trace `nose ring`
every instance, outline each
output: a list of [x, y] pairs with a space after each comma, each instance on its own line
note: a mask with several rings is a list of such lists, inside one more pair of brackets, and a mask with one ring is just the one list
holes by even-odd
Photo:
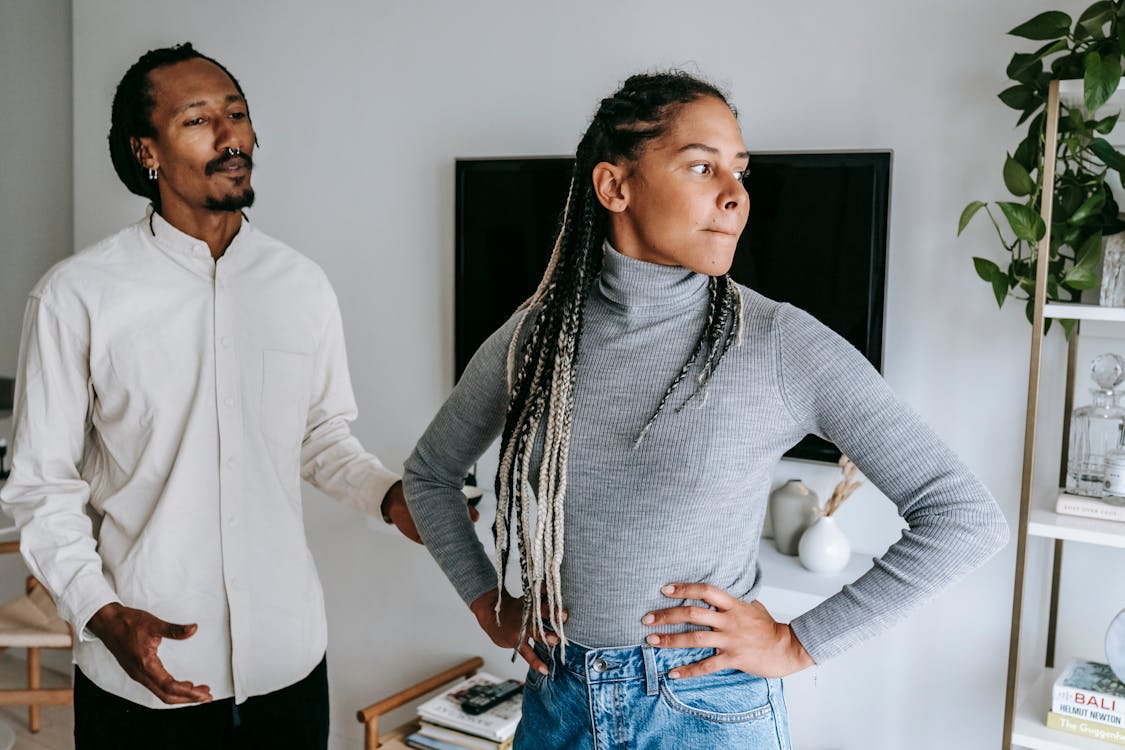
[[228, 147], [227, 150], [229, 155], [232, 156], [238, 155], [241, 153], [240, 148], [236, 147]]

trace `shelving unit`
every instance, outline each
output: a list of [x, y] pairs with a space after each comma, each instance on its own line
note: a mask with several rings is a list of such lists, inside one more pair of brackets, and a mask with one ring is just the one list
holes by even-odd
[[[1052, 81], [1047, 100], [1041, 214], [1048, 230], [1038, 247], [1019, 516], [1003, 734], [1003, 750], [1019, 747], [1034, 750], [1102, 750], [1112, 745], [1048, 728], [1046, 721], [1055, 674], [1054, 656], [1062, 559], [1065, 542], [1125, 549], [1125, 523], [1067, 516], [1054, 513], [1059, 487], [1065, 480], [1067, 443], [1076, 365], [1077, 344], [1083, 320], [1125, 324], [1125, 309], [1073, 303], [1046, 303], [1046, 284], [1053, 202], [1060, 93], [1068, 100], [1082, 100], [1081, 83]], [[1065, 319], [1079, 322], [1069, 343], [1064, 400], [1060, 481], [1049, 491], [1038, 493], [1034, 487], [1037, 441], [1044, 327], [1047, 319]], [[1021, 651], [1025, 614], [1023, 608], [1025, 583], [1038, 572], [1029, 573], [1028, 556], [1030, 545], [1051, 542], [1043, 551], [1050, 555], [1051, 573], [1044, 665], [1032, 667]], [[1125, 90], [1124, 82], [1115, 97]]]

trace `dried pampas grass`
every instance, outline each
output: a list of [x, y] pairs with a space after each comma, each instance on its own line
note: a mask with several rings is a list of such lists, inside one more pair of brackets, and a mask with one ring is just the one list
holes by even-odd
[[859, 472], [855, 464], [846, 455], [842, 455], [838, 463], [843, 473], [843, 477], [837, 484], [822, 509], [818, 509], [819, 514], [825, 516], [831, 516], [855, 490], [859, 488], [863, 483], [862, 479], [857, 479]]

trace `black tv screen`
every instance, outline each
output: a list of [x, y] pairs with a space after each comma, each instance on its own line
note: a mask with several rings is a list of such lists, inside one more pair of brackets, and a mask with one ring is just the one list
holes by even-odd
[[[809, 312], [853, 344], [880, 371], [882, 355], [891, 151], [861, 152], [752, 152], [747, 186], [750, 196], [749, 221], [739, 242], [730, 274], [735, 280], [772, 299], [790, 303]], [[455, 376], [459, 378], [475, 350], [536, 288], [550, 255], [570, 181], [573, 159], [568, 157], [465, 159], [456, 161]], [[835, 462], [841, 454], [832, 444], [810, 435], [786, 454], [790, 458]]]

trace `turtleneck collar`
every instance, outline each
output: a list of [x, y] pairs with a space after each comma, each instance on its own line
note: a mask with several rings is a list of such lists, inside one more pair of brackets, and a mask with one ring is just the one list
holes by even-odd
[[701, 295], [705, 296], [709, 277], [678, 266], [667, 266], [640, 260], [621, 254], [606, 239], [603, 250], [603, 264], [597, 287], [607, 299], [629, 310], [668, 309], [683, 306]]

